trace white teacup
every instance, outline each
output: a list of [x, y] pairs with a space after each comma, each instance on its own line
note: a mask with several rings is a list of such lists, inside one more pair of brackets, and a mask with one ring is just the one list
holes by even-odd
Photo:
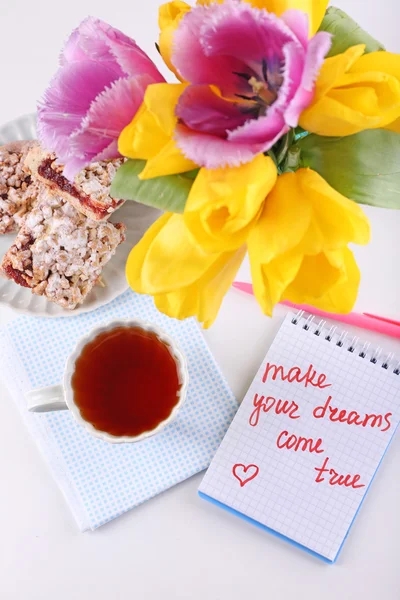
[[[105, 441], [113, 443], [119, 443], [136, 442], [156, 434], [173, 421], [186, 398], [188, 383], [188, 371], [185, 357], [174, 340], [159, 327], [143, 321], [134, 319], [116, 320], [96, 327], [79, 340], [75, 348], [67, 360], [62, 385], [55, 385], [30, 391], [26, 395], [28, 410], [32, 412], [45, 412], [69, 409], [76, 420], [92, 435]], [[117, 436], [95, 428], [92, 423], [83, 418], [79, 409], [74, 400], [74, 393], [71, 382], [75, 369], [75, 363], [86, 345], [93, 340], [100, 334], [120, 327], [137, 328], [154, 333], [160, 341], [166, 345], [175, 361], [180, 385], [177, 404], [172, 408], [170, 415], [153, 429], [142, 433], [136, 436]]]

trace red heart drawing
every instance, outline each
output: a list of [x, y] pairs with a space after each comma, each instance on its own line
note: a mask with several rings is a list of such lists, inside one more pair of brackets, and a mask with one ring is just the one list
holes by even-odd
[[233, 466], [232, 472], [235, 478], [240, 482], [240, 486], [242, 487], [257, 476], [259, 472], [259, 468], [256, 464], [251, 464], [246, 466], [243, 464], [238, 463]]

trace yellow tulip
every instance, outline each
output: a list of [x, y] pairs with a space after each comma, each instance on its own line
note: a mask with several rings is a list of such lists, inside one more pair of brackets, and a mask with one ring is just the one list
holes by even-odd
[[[309, 18], [309, 30], [310, 36], [317, 32], [324, 16], [329, 2], [329, 0], [244, 0], [256, 8], [265, 9], [269, 12], [275, 13], [278, 16], [290, 9], [295, 9], [300, 10], [308, 14]], [[223, 3], [224, 0], [198, 0], [196, 4], [207, 5], [214, 2]]]
[[191, 10], [191, 6], [180, 0], [174, 0], [160, 6], [159, 11], [159, 17], [158, 22], [160, 30], [159, 41], [159, 45], [161, 56], [168, 67], [180, 80], [181, 78], [171, 62], [173, 40], [173, 36], [180, 21], [185, 14]]
[[146, 166], [139, 176], [140, 179], [145, 179], [188, 171], [194, 169], [197, 165], [185, 157], [177, 147], [173, 135], [177, 120], [174, 110], [180, 95], [185, 88], [187, 84], [176, 84], [160, 83], [149, 85], [146, 90], [143, 103], [130, 124], [121, 132], [118, 143], [119, 152], [124, 156], [135, 159], [143, 159], [147, 160]]
[[166, 213], [156, 221], [130, 253], [127, 263], [126, 272], [129, 284], [134, 291], [152, 295], [159, 310], [172, 317], [180, 319], [194, 316], [208, 328], [215, 319], [224, 296], [230, 287], [245, 254], [245, 247], [229, 252], [207, 254], [194, 242], [185, 225], [182, 215]]
[[334, 313], [345, 314], [351, 311], [356, 300], [360, 281], [360, 273], [353, 254], [348, 247], [342, 249], [313, 256], [304, 257], [299, 270], [295, 278], [285, 291], [285, 299], [298, 304], [310, 304], [317, 308]]
[[312, 104], [300, 115], [300, 125], [308, 131], [326, 136], [348, 136], [367, 129], [381, 128], [389, 126], [400, 117], [400, 56], [383, 51], [375, 52], [363, 55], [365, 45], [359, 45], [350, 48], [342, 54], [329, 58], [323, 64], [316, 85], [315, 95]]
[[355, 301], [359, 283], [359, 273], [351, 253], [347, 248], [348, 243], [366, 244], [369, 240], [370, 233], [368, 220], [358, 205], [337, 192], [317, 173], [309, 169], [301, 169], [294, 173], [281, 175], [265, 203], [263, 212], [249, 236], [248, 244], [254, 292], [264, 312], [271, 316], [274, 304], [284, 299], [299, 303], [309, 303], [334, 312], [349, 312]]
[[277, 169], [272, 159], [261, 154], [254, 158], [251, 162], [235, 168], [223, 168], [212, 170], [202, 168], [196, 178], [192, 187], [185, 207], [184, 218], [185, 224], [198, 244], [202, 247], [204, 251], [213, 253], [233, 250], [245, 244], [250, 230], [258, 218], [266, 197], [275, 184], [277, 177]]
[[[383, 71], [388, 74], [391, 75], [400, 81], [400, 57], [398, 54], [394, 54], [387, 52], [374, 52], [362, 56], [353, 68], [355, 72], [363, 70], [376, 71]], [[400, 133], [400, 117], [396, 119], [396, 120], [385, 126], [385, 128], [397, 132], [395, 133]]]

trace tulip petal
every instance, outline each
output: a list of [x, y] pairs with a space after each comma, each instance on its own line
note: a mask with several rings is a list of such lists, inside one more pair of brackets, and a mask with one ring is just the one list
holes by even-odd
[[365, 48], [365, 44], [360, 44], [349, 48], [343, 53], [326, 59], [321, 68], [316, 85], [314, 102], [316, 102], [333, 88], [337, 80], [349, 70], [359, 58], [363, 55]]
[[[364, 88], [332, 90], [329, 95], [321, 99], [303, 112], [300, 117], [300, 125], [309, 131], [324, 136], [345, 136], [355, 134], [367, 129], [383, 128], [389, 125], [400, 116], [400, 83], [393, 79], [388, 84], [397, 97], [397, 103], [394, 99], [390, 106], [379, 104], [379, 98], [372, 86], [365, 85]], [[364, 112], [360, 111], [362, 106]], [[387, 96], [390, 93], [388, 89]]]
[[242, 247], [234, 252], [220, 254], [212, 266], [195, 285], [189, 289], [185, 288], [169, 293], [155, 296], [154, 300], [157, 308], [169, 316], [174, 318], [183, 319], [192, 316], [197, 317], [198, 321], [202, 323], [204, 328], [210, 327], [216, 318], [224, 297], [229, 290], [246, 253], [246, 248]]
[[118, 145], [119, 152], [124, 156], [129, 158], [146, 160], [151, 158], [159, 153], [165, 145], [169, 142], [170, 138], [160, 127], [154, 114], [147, 110], [145, 104], [143, 103], [131, 123], [124, 128], [119, 136]]
[[395, 132], [400, 134], [400, 117], [393, 122], [386, 126], [384, 128]]
[[[243, 61], [227, 56], [208, 55], [203, 46], [201, 35], [205, 29], [213, 26], [215, 12], [224, 8], [216, 4], [207, 7], [197, 6], [183, 16], [174, 35], [172, 62], [183, 79], [194, 84], [211, 84], [219, 87], [224, 96], [230, 97], [236, 93], [237, 76], [235, 73], [244, 71], [247, 67]], [[236, 5], [229, 4], [230, 9]]]
[[[264, 117], [260, 117], [256, 120], [250, 120], [240, 127], [228, 133], [228, 139], [230, 143], [239, 143], [245, 145], [259, 145], [260, 151], [264, 152], [271, 148], [279, 138], [287, 132], [289, 128], [286, 124], [282, 113], [277, 109], [271, 106]], [[222, 156], [219, 161], [221, 165]]]
[[59, 161], [65, 165], [64, 174], [71, 179], [83, 167], [93, 161], [118, 156], [116, 141], [121, 131], [134, 116], [141, 103], [146, 86], [154, 81], [163, 83], [164, 79], [153, 63], [134, 41], [106, 23], [89, 16], [72, 33], [65, 44], [60, 60], [60, 67], [50, 84], [38, 106], [38, 136], [43, 145], [58, 156]]
[[297, 44], [289, 43], [283, 49], [284, 58], [283, 77], [283, 82], [279, 90], [277, 99], [273, 105], [273, 109], [279, 108], [284, 111], [291, 101], [299, 88], [302, 78], [302, 74], [304, 69], [305, 57], [304, 50], [299, 48]]
[[[59, 59], [60, 63], [62, 66], [69, 63], [75, 62], [79, 62], [88, 58], [90, 58], [90, 48], [86, 48], [82, 46], [80, 32], [78, 27], [71, 33], [65, 44]], [[108, 49], [104, 47], [104, 44], [102, 40], [99, 40], [99, 46], [104, 49], [104, 52], [107, 53]], [[91, 18], [87, 18], [80, 25], [84, 25], [86, 21]], [[95, 53], [98, 54], [98, 51]]]
[[365, 45], [358, 45], [341, 54], [327, 59], [322, 66], [317, 82], [313, 101], [300, 115], [300, 125], [308, 131], [325, 136], [342, 136], [351, 135], [367, 129], [386, 127], [400, 117], [400, 62], [395, 56], [385, 52], [379, 52], [363, 55]]
[[193, 242], [184, 224], [182, 215], [167, 213], [158, 219], [145, 234], [140, 242], [134, 247], [129, 256], [126, 271], [129, 284], [135, 291], [153, 295], [157, 307], [171, 317], [182, 319], [191, 316], [197, 316], [207, 328], [215, 319], [224, 296], [231, 285], [245, 254], [245, 246], [234, 253], [226, 252], [219, 254], [207, 255]]
[[[184, 223], [183, 215], [166, 213], [147, 231], [141, 241], [132, 251], [127, 264], [127, 270], [129, 283], [136, 291], [153, 295], [172, 291], [195, 284], [209, 268], [213, 266], [219, 255], [213, 254], [206, 254], [198, 245], [194, 243]], [[146, 261], [141, 260], [141, 254], [145, 250]], [[135, 278], [128, 273], [136, 273]], [[140, 263], [140, 272], [136, 269]]]
[[198, 165], [203, 166], [209, 169], [214, 169], [222, 167], [236, 167], [250, 161], [258, 154], [264, 151], [265, 144], [244, 144], [226, 140], [209, 134], [196, 132], [182, 125], [177, 125], [175, 132], [175, 138], [177, 145], [185, 156]]
[[277, 177], [277, 169], [272, 159], [261, 154], [251, 162], [233, 169], [219, 169], [213, 170], [201, 169], [193, 184], [185, 207], [184, 222], [196, 242], [207, 252], [214, 253], [233, 250], [245, 244], [249, 233], [257, 219], [266, 197], [275, 184]]
[[197, 131], [207, 133], [211, 133], [217, 136], [224, 137], [227, 130], [236, 128], [245, 123], [249, 116], [245, 114], [241, 111], [242, 105], [238, 103], [230, 102], [222, 98], [213, 91], [210, 86], [202, 85], [191, 85], [185, 89], [179, 99], [175, 112], [178, 119], [182, 119], [186, 126]]
[[[357, 297], [360, 280], [360, 272], [352, 252], [347, 247], [338, 251], [315, 257], [307, 257], [293, 282], [285, 292], [284, 298], [292, 302], [302, 304], [310, 304], [322, 310], [338, 314], [348, 314], [353, 308]], [[316, 272], [325, 275], [322, 279], [315, 277]], [[341, 256], [341, 267], [338, 266], [338, 255]]]
[[345, 312], [350, 310], [355, 300], [359, 282], [358, 271], [347, 245], [351, 242], [362, 244], [369, 242], [370, 232], [368, 220], [358, 205], [337, 192], [315, 172], [309, 169], [300, 169], [296, 172], [281, 175], [267, 199], [261, 216], [249, 235], [248, 246], [254, 291], [265, 314], [271, 314], [274, 304], [284, 299], [299, 303], [307, 303], [328, 310], [334, 305], [338, 311]]
[[[166, 213], [147, 231], [141, 241], [132, 251], [128, 260], [127, 267], [128, 279], [131, 286], [136, 291], [153, 295], [168, 292], [194, 284], [215, 261], [215, 256], [206, 254], [198, 245], [194, 244], [190, 235], [184, 224], [183, 215]], [[140, 273], [136, 271], [140, 284], [134, 284], [134, 279], [128, 274], [136, 268], [140, 263]], [[144, 247], [146, 251], [146, 259], [142, 265], [139, 255]]]
[[281, 19], [274, 13], [256, 9], [248, 3], [229, 1], [222, 3], [202, 2], [183, 16], [174, 35], [173, 63], [183, 78], [193, 84], [182, 95], [177, 110], [180, 121], [175, 136], [178, 146], [186, 156], [198, 164], [211, 169], [229, 166], [237, 166], [252, 159], [256, 153], [268, 151], [290, 128], [297, 126], [300, 113], [312, 100], [317, 75], [330, 44], [330, 35], [325, 33], [318, 34], [312, 41], [308, 41], [307, 15], [297, 10], [285, 10]]
[[308, 41], [309, 25], [309, 17], [307, 13], [297, 10], [293, 9], [289, 9], [279, 16], [296, 36], [306, 50]]
[[[64, 165], [63, 174], [69, 181], [73, 181], [78, 172], [88, 164], [88, 159], [83, 158], [77, 154], [69, 157]], [[120, 156], [118, 149], [118, 144], [117, 140], [113, 140], [102, 150], [97, 154], [92, 157], [90, 162], [92, 163], [109, 160]]]
[[[111, 143], [107, 146], [100, 152], [93, 157], [93, 162], [103, 161], [112, 159], [112, 158], [120, 156], [118, 149], [118, 141], [119, 140], [115, 139], [110, 142]], [[69, 177], [66, 175], [67, 179]]]
[[[330, 92], [329, 97], [339, 101], [355, 111], [362, 111], [366, 117], [377, 115], [384, 126], [389, 123], [399, 116], [400, 96], [400, 80], [393, 76], [384, 72], [369, 72], [365, 73], [349, 73], [342, 76], [337, 83], [337, 88]], [[360, 105], [359, 100], [363, 98], [363, 93], [368, 98]], [[368, 105], [372, 100], [373, 106]]]
[[73, 134], [72, 138], [73, 144], [80, 135], [87, 133], [91, 134], [96, 137], [104, 137], [117, 139], [121, 130], [132, 120], [141, 104], [147, 87], [152, 83], [152, 79], [148, 74], [118, 80], [96, 97], [89, 109], [81, 125], [81, 130]]
[[297, 127], [301, 113], [310, 105], [314, 96], [315, 86], [315, 82], [319, 72], [331, 45], [331, 38], [330, 34], [323, 32], [318, 32], [310, 41], [308, 45], [303, 72], [302, 73], [301, 81], [297, 87], [293, 97], [285, 111], [285, 121], [292, 127]]
[[262, 263], [269, 263], [277, 256], [287, 253], [297, 247], [306, 234], [312, 220], [312, 206], [307, 197], [300, 197], [300, 188], [299, 181], [295, 174], [286, 174], [278, 177], [276, 184], [269, 194], [264, 206], [263, 211], [257, 223], [251, 232], [248, 240], [250, 259], [252, 255], [252, 247]]
[[187, 3], [180, 0], [173, 0], [163, 4], [159, 7], [158, 18], [158, 24], [161, 31], [175, 24], [177, 18], [190, 11], [192, 7]]
[[145, 73], [152, 77], [154, 81], [165, 81], [162, 76], [151, 60], [132, 39], [103, 21], [93, 17], [88, 17], [80, 23], [79, 27], [72, 32], [64, 47], [61, 58], [61, 64], [81, 61], [87, 59], [120, 68], [117, 78], [139, 75]]
[[[45, 93], [43, 98], [39, 104], [38, 113], [38, 130], [39, 136], [45, 147], [52, 149], [64, 164], [69, 155], [69, 135], [80, 126], [94, 98], [115, 81], [118, 75], [118, 69], [107, 65], [102, 65], [94, 62], [86, 61], [71, 65], [67, 64], [59, 69]], [[79, 95], [76, 89], [80, 90]]]
[[[82, 159], [79, 155], [70, 157], [64, 167], [63, 174], [68, 180], [73, 181], [76, 175], [87, 163], [87, 161]], [[92, 163], [109, 160], [116, 157], [120, 156], [118, 149], [118, 140], [112, 140], [108, 146], [107, 146], [100, 152], [94, 156], [91, 161]]]
[[326, 11], [329, 1], [330, 0], [248, 0], [252, 5], [258, 8], [263, 8], [280, 16], [288, 10], [292, 9], [296, 9], [308, 14], [309, 18], [309, 28], [310, 36], [318, 30]]
[[123, 130], [119, 138], [119, 150], [121, 154], [130, 158], [147, 160], [147, 164], [140, 175], [140, 179], [145, 179], [188, 171], [196, 168], [197, 164], [186, 158], [172, 138], [177, 118], [175, 114], [175, 106], [181, 94], [186, 89], [186, 84], [168, 84], [164, 83], [149, 85], [146, 90], [143, 103], [132, 122]]
[[274, 305], [280, 301], [287, 300], [297, 304], [308, 304], [326, 311], [336, 313], [347, 313], [351, 311], [356, 300], [360, 279], [360, 273], [352, 252], [346, 247], [339, 250], [311, 256], [303, 256], [296, 249], [284, 254], [267, 264], [260, 263], [253, 251], [250, 255], [252, 277], [254, 293], [264, 313], [271, 316]]
[[131, 288], [138, 293], [145, 293], [152, 294], [153, 290], [152, 285], [148, 290], [146, 287], [142, 277], [142, 270], [145, 259], [152, 242], [168, 223], [172, 217], [172, 213], [165, 213], [152, 224], [141, 239], [130, 252], [126, 265], [126, 277]]
[[175, 113], [175, 108], [181, 95], [186, 88], [188, 84], [174, 84], [163, 83], [152, 85], [148, 87], [144, 98], [144, 102], [149, 112], [153, 114], [159, 126], [168, 136], [172, 136], [177, 120]]
[[377, 52], [372, 52], [365, 54], [359, 58], [356, 63], [351, 66], [351, 73], [370, 72], [374, 71], [377, 72], [383, 72], [393, 76], [400, 81], [400, 55], [384, 51], [379, 51]]
[[183, 173], [195, 169], [198, 165], [184, 156], [177, 146], [175, 141], [171, 138], [167, 143], [154, 157], [148, 159], [145, 167], [139, 176], [139, 179], [144, 180], [162, 176]]
[[355, 134], [366, 129], [372, 129], [381, 127], [381, 119], [378, 117], [371, 117], [367, 120], [363, 115], [329, 97], [324, 97], [318, 103], [307, 109], [300, 115], [299, 123], [301, 127], [313, 133], [323, 136], [330, 136], [334, 137], [341, 136], [347, 136]]
[[284, 254], [268, 263], [264, 263], [262, 259], [262, 253], [259, 252], [260, 248], [253, 244], [248, 245], [254, 294], [264, 314], [268, 316], [272, 316], [274, 306], [283, 299], [286, 289], [295, 278], [301, 266], [303, 258], [301, 254], [295, 251], [290, 251]]
[[115, 60], [110, 51], [104, 31], [111, 26], [98, 19], [91, 17], [86, 17], [72, 33], [66, 42], [60, 57], [60, 64], [63, 65], [90, 61], [93, 63], [101, 63], [109, 68], [113, 68], [116, 72], [115, 79], [119, 78], [124, 76], [124, 72], [119, 64]]
[[[209, 8], [201, 26], [201, 44], [207, 57], [229, 56], [246, 64], [259, 63], [266, 58], [266, 48], [268, 48], [270, 56], [282, 56], [282, 48], [287, 44], [292, 42], [301, 45], [293, 32], [285, 23], [274, 14], [263, 11], [256, 11], [246, 3], [240, 2], [229, 2], [222, 5], [215, 5], [214, 10]], [[214, 82], [218, 85], [222, 82]]]
[[180, 0], [174, 0], [160, 6], [158, 22], [160, 30], [159, 45], [161, 55], [168, 68], [179, 78], [180, 78], [179, 74], [172, 63], [172, 52], [174, 35], [180, 21], [186, 12], [191, 11], [191, 6]]
[[[322, 251], [333, 250], [340, 248], [351, 242], [362, 245], [367, 244], [370, 240], [370, 227], [368, 219], [358, 204], [342, 195], [333, 188], [317, 173], [310, 169], [300, 169], [294, 174], [288, 174], [279, 179], [286, 180], [294, 175], [299, 185], [297, 199], [301, 204], [306, 200], [311, 203], [313, 214], [312, 218], [313, 230], [303, 241], [305, 252], [315, 254]], [[283, 194], [285, 189], [278, 189], [277, 194]]]
[[324, 252], [319, 254], [308, 256], [304, 256], [300, 268], [297, 273], [295, 278], [284, 292], [285, 298], [294, 297], [301, 299], [304, 304], [306, 299], [314, 301], [322, 297], [334, 286], [341, 281], [343, 281], [343, 272], [340, 266], [331, 264]]
[[166, 81], [153, 62], [141, 48], [132, 40], [123, 34], [117, 37], [110, 32], [108, 33], [108, 43], [111, 53], [122, 69], [126, 76], [130, 77], [137, 76], [146, 73], [153, 81], [153, 83]]
[[[73, 178], [77, 172], [100, 155], [112, 158], [120, 155], [116, 143], [112, 144], [112, 140], [117, 141], [120, 131], [129, 123], [141, 104], [146, 88], [153, 81], [147, 74], [133, 78], [118, 80], [96, 98], [82, 122], [80, 128], [70, 135], [70, 154], [74, 159], [73, 169], [69, 160], [65, 160], [65, 176]], [[112, 156], [111, 151], [115, 152]]]

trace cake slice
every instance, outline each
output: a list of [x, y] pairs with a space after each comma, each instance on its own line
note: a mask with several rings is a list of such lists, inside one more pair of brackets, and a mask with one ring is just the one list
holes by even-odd
[[103, 268], [114, 254], [118, 245], [124, 241], [125, 225], [106, 222], [95, 222], [79, 212], [59, 194], [54, 194], [44, 186], [40, 190], [35, 206], [26, 217], [13, 245], [5, 255], [0, 266], [0, 273], [20, 285], [31, 289], [33, 293], [41, 295], [67, 309], [74, 309], [77, 305], [82, 304], [93, 287], [99, 280]]
[[38, 185], [31, 175], [24, 170], [24, 161], [28, 152], [35, 144], [35, 142], [27, 141], [16, 141], [0, 147], [0, 234], [4, 234], [11, 233], [18, 230], [21, 225], [24, 216], [30, 209], [38, 193]]
[[112, 198], [109, 194], [112, 180], [117, 170], [125, 159], [121, 158], [93, 163], [78, 173], [73, 182], [71, 182], [63, 176], [63, 166], [57, 163], [55, 155], [47, 152], [37, 146], [28, 153], [24, 164], [33, 177], [44, 183], [56, 193], [72, 204], [76, 209], [88, 217], [96, 221], [107, 220], [112, 213], [122, 205], [124, 201]]

